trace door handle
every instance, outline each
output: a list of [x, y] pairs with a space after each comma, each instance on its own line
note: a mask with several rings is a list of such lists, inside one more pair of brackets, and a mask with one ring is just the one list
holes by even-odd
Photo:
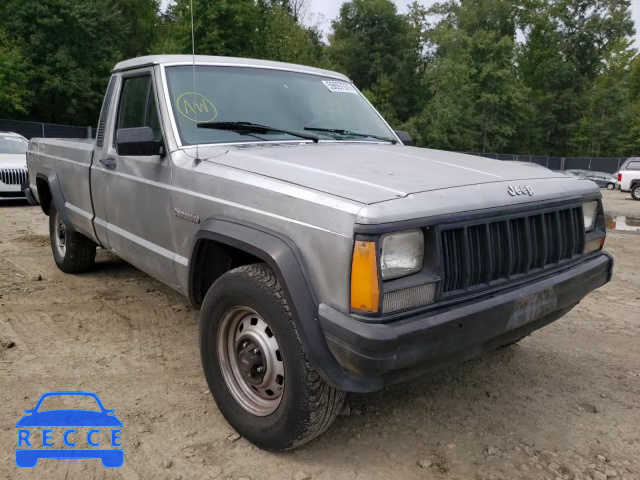
[[116, 159], [112, 158], [108, 157], [110, 158], [105, 158], [100, 160], [100, 163], [106, 168], [113, 169], [117, 166], [117, 162]]

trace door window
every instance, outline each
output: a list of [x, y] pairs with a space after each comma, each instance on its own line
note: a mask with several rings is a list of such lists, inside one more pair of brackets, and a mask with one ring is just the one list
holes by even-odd
[[117, 125], [117, 129], [141, 127], [150, 127], [154, 133], [154, 138], [159, 141], [162, 136], [155, 98], [152, 87], [151, 77], [147, 75], [143, 76], [125, 78], [123, 83]]

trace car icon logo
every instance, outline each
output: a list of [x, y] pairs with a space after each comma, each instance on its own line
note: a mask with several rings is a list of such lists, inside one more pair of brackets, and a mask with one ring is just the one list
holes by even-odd
[[[100, 459], [105, 468], [120, 468], [124, 462], [124, 455], [121, 446], [121, 429], [123, 424], [115, 415], [114, 410], [105, 408], [96, 393], [77, 391], [56, 391], [43, 394], [33, 409], [25, 409], [25, 415], [17, 422], [18, 432], [18, 445], [15, 451], [15, 464], [21, 468], [34, 468], [40, 459]], [[47, 410], [42, 408], [43, 402], [52, 397], [70, 397], [94, 400], [99, 409], [94, 410], [70, 408]], [[111, 448], [103, 448], [107, 445]]]

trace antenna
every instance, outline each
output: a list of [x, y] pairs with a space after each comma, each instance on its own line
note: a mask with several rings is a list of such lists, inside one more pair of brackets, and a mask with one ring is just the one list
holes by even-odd
[[[195, 102], [196, 84], [196, 78], [195, 55], [195, 47], [194, 24], [193, 1], [194, 0], [190, 0], [191, 25], [192, 47], [192, 57], [193, 79], [193, 93], [192, 97]], [[195, 158], [196, 165], [199, 161], [199, 154], [198, 139], [197, 112], [194, 112], [196, 120], [195, 121], [195, 133], [196, 155], [196, 160]]]

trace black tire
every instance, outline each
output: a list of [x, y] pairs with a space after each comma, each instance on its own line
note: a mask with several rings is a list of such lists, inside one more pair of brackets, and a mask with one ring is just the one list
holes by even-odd
[[[53, 256], [57, 266], [62, 271], [69, 274], [81, 273], [90, 269], [93, 265], [95, 261], [96, 251], [96, 244], [82, 234], [70, 230], [65, 226], [60, 217], [57, 208], [52, 201], [49, 214], [49, 221], [50, 239]], [[58, 245], [60, 228], [64, 229], [64, 247], [62, 250]]]
[[[202, 365], [211, 392], [221, 412], [230, 425], [243, 437], [260, 448], [272, 451], [279, 451], [297, 447], [319, 435], [327, 429], [338, 414], [346, 393], [327, 384], [309, 363], [301, 343], [284, 294], [278, 281], [272, 270], [264, 264], [254, 264], [236, 268], [222, 275], [211, 287], [205, 297], [200, 316], [200, 344]], [[260, 416], [251, 413], [236, 400], [221, 369], [219, 353], [218, 334], [225, 331], [221, 326], [228, 313], [238, 308], [247, 308], [255, 311], [271, 330], [278, 344], [284, 368], [284, 385], [278, 405], [272, 413]]]
[[640, 183], [633, 185], [631, 189], [631, 195], [634, 200], [636, 200], [640, 201]]
[[607, 183], [606, 187], [608, 191], [609, 189], [610, 191], [615, 189], [615, 184], [611, 183]]

